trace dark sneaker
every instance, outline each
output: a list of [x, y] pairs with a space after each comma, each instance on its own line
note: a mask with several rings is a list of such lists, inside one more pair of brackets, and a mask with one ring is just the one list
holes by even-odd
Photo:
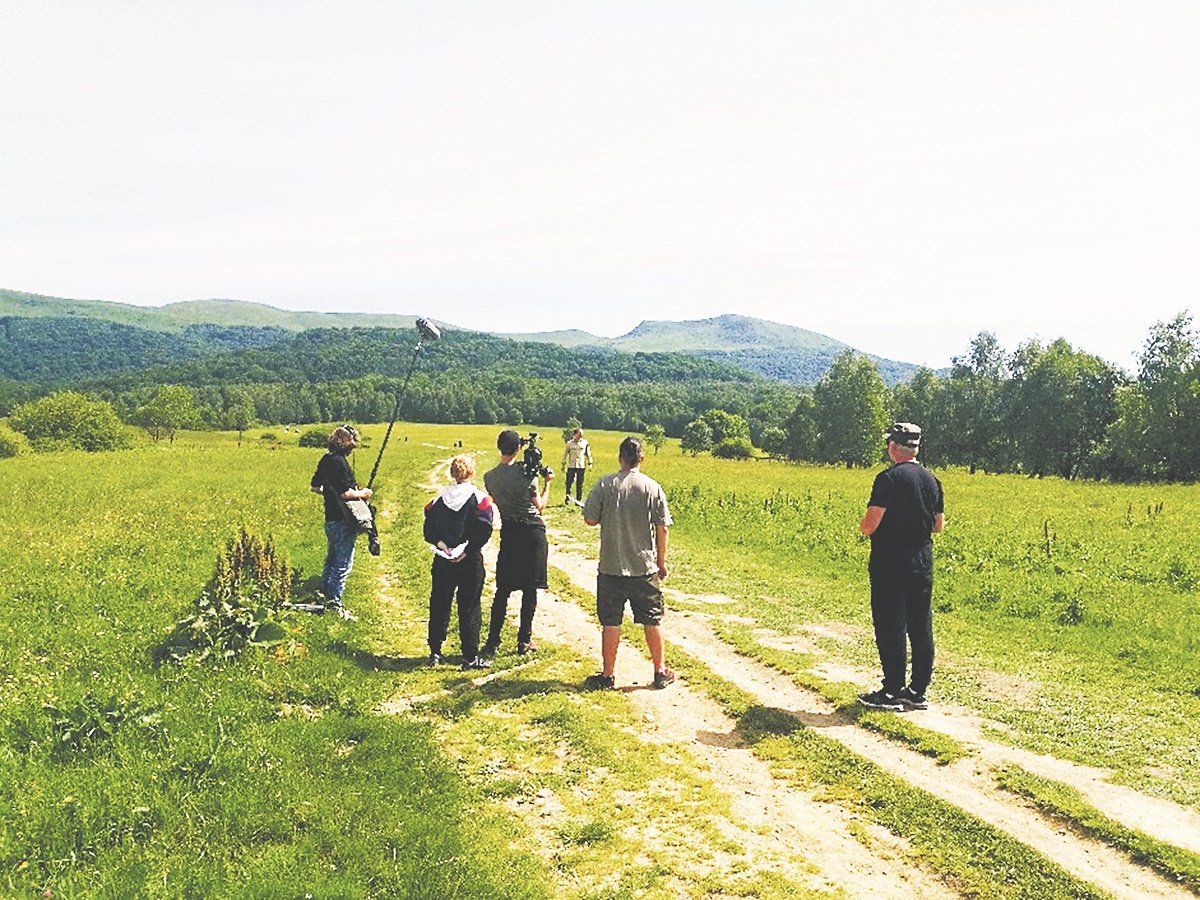
[[536, 651], [536, 646], [531, 642], [525, 642], [517, 644], [517, 651], [518, 655], [527, 655]]
[[915, 710], [924, 710], [928, 708], [928, 703], [924, 694], [919, 694], [915, 692], [909, 687], [905, 687], [900, 692], [898, 696], [899, 701], [903, 704], [906, 709]]
[[675, 681], [675, 673], [670, 668], [664, 668], [664, 670], [655, 673], [652, 686], [656, 689], [664, 689]]
[[428, 665], [432, 667], [440, 665], [444, 662], [443, 657], [440, 652], [434, 651], [430, 653], [428, 660]]
[[600, 673], [586, 677], [584, 684], [585, 689], [590, 690], [615, 690], [615, 676], [607, 676]]
[[462, 664], [462, 670], [465, 671], [486, 669], [489, 667], [489, 663], [480, 656], [477, 656]]
[[485, 645], [480, 652], [479, 658], [487, 662], [492, 662], [499, 647], [491, 644], [485, 644]]
[[875, 692], [859, 695], [859, 704], [868, 709], [902, 712], [906, 707], [899, 697], [881, 689]]

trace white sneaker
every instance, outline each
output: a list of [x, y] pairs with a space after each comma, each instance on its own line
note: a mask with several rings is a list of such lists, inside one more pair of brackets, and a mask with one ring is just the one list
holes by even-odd
[[358, 621], [357, 616], [348, 611], [345, 607], [339, 605], [335, 610], [338, 616], [344, 620], [351, 621]]

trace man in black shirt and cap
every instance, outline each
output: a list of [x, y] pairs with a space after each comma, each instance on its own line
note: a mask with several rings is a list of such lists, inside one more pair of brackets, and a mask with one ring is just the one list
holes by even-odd
[[[933, 575], [932, 534], [944, 529], [944, 504], [942, 486], [935, 476], [916, 461], [922, 430], [912, 423], [894, 423], [885, 436], [893, 466], [876, 476], [860, 531], [872, 538], [869, 565], [871, 604], [875, 636], [883, 672], [883, 685], [880, 690], [859, 696], [860, 703], [866, 708], [896, 711], [927, 708], [925, 693], [932, 676], [934, 649], [931, 610]], [[909, 641], [912, 652], [911, 681], [906, 685]]]

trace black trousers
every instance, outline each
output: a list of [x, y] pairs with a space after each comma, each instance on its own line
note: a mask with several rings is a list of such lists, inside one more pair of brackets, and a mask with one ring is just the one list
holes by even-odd
[[573, 481], [575, 486], [577, 500], [581, 500], [583, 484], [584, 472], [584, 468], [567, 468], [566, 472], [565, 491], [565, 496], [569, 498], [570, 494]]
[[911, 643], [911, 679], [907, 683], [916, 694], [924, 694], [932, 677], [934, 649], [931, 609], [933, 580], [932, 547], [877, 556], [873, 552], [869, 566], [871, 590], [871, 606], [877, 647], [883, 672], [883, 689], [890, 694], [896, 694], [905, 687], [908, 664], [908, 647]]
[[440, 653], [448, 631], [452, 601], [457, 593], [459, 639], [464, 661], [471, 661], [478, 656], [481, 621], [481, 598], [485, 575], [482, 555], [477, 552], [460, 562], [452, 562], [435, 555], [432, 563], [428, 643], [431, 651]]
[[[494, 648], [499, 647], [501, 632], [507, 612], [508, 601], [513, 590], [498, 590], [491, 607], [487, 644]], [[527, 643], [531, 642], [532, 626], [537, 606], [538, 590], [535, 586], [522, 589], [521, 610], [518, 629], [518, 643]]]

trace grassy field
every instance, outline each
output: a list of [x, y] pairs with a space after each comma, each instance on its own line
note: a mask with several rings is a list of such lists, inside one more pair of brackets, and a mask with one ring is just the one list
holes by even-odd
[[[1008, 740], [1056, 756], [1117, 770], [1119, 780], [1178, 802], [1200, 807], [1200, 569], [1193, 548], [1200, 493], [1194, 485], [1121, 486], [940, 471], [946, 494], [947, 528], [936, 540], [935, 629], [939, 653], [932, 696], [973, 707], [1003, 725]], [[860, 666], [878, 667], [870, 629], [866, 564], [870, 544], [856, 533], [875, 470], [821, 468], [766, 461], [738, 462], [683, 456], [673, 446], [649, 457], [644, 468], [666, 486], [674, 518], [672, 586], [691, 593], [720, 592], [739, 601], [731, 613], [784, 636], [816, 623], [849, 623], [859, 639], [817, 638], [826, 654]], [[594, 450], [602, 460], [615, 460], [617, 438], [593, 437]]]
[[[323, 896], [545, 897], [535, 862], [506, 850], [506, 824], [479, 815], [463, 821], [471, 802], [453, 766], [436, 750], [428, 724], [371, 712], [393, 689], [381, 667], [400, 673], [414, 661], [374, 654], [365, 642], [371, 631], [371, 576], [382, 563], [360, 551], [348, 594], [364, 618], [363, 625], [291, 612], [282, 619], [290, 639], [268, 651], [254, 650], [234, 658], [156, 665], [153, 659], [177, 620], [193, 613], [222, 546], [244, 526], [270, 536], [313, 581], [324, 555], [320, 502], [306, 487], [320, 452], [223, 435], [186, 435], [172, 447], [152, 446], [118, 453], [34, 456], [0, 461], [0, 592], [5, 604], [0, 656], [3, 690], [0, 700], [0, 895], [27, 896], [301, 897], [319, 885]], [[390, 448], [390, 472], [424, 472], [433, 453], [401, 440]], [[417, 552], [411, 533], [408, 545], [388, 548], [393, 556]], [[360, 451], [359, 471], [371, 465]]]
[[[617, 812], [605, 817], [580, 800], [567, 825], [535, 841], [545, 852], [529, 852], [500, 806], [550, 785], [580, 790], [600, 767], [690, 798], [671, 815], [720, 805], [704, 784], [640, 752], [629, 740], [616, 705], [579, 704], [575, 687], [594, 663], [557, 650], [540, 658], [521, 688], [475, 687], [460, 672], [424, 669], [423, 620], [428, 587], [427, 555], [420, 538], [421, 481], [457, 440], [493, 459], [494, 427], [398, 426], [376, 485], [388, 516], [381, 558], [359, 551], [346, 598], [360, 622], [286, 612], [284, 642], [224, 659], [154, 662], [176, 622], [194, 612], [222, 546], [243, 527], [272, 537], [312, 587], [325, 551], [319, 501], [306, 487], [320, 452], [250, 435], [196, 434], [112, 454], [56, 454], [0, 460], [0, 685], [0, 896], [301, 897], [465, 897], [547, 897], [564, 867], [586, 879], [616, 859], [630, 862], [608, 893], [575, 896], [668, 896], [664, 884], [682, 879], [698, 897], [710, 882], [749, 896], [811, 896], [788, 884], [746, 871], [734, 846], [689, 874], [687, 854], [668, 846], [647, 854], [627, 837], [636, 808], [619, 809], [619, 790], [595, 784]], [[932, 697], [961, 703], [1004, 725], [1004, 739], [1061, 757], [1114, 768], [1118, 778], [1143, 790], [1200, 807], [1200, 680], [1196, 660], [1198, 570], [1190, 540], [1200, 501], [1194, 486], [1121, 487], [946, 473], [948, 531], [939, 539], [935, 623], [940, 652]], [[839, 623], [841, 637], [816, 638], [830, 657], [867, 668], [876, 666], [866, 599], [866, 547], [855, 532], [873, 472], [685, 457], [671, 445], [647, 460], [645, 470], [667, 487], [672, 507], [672, 586], [687, 592], [728, 594], [747, 627], [789, 636], [815, 624]], [[614, 469], [619, 435], [591, 434], [598, 473]], [[572, 509], [554, 507], [550, 524], [596, 541]], [[399, 690], [421, 699], [403, 716], [376, 713]], [[366, 447], [353, 463], [364, 480], [376, 455]], [[547, 430], [547, 463], [557, 464], [558, 443]]]

